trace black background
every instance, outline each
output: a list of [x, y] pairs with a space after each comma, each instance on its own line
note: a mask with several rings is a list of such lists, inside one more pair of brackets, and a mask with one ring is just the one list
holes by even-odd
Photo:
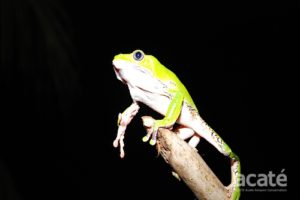
[[[164, 5], [160, 4], [108, 5], [92, 2], [72, 2], [62, 1], [59, 9], [67, 18], [60, 28], [68, 33], [67, 38], [72, 44], [72, 53], [74, 61], [69, 66], [70, 70], [63, 71], [47, 70], [41, 73], [35, 73], [37, 69], [42, 68], [40, 64], [34, 64], [33, 80], [42, 75], [41, 81], [31, 83], [31, 78], [19, 72], [17, 68], [5, 70], [5, 63], [1, 66], [8, 75], [2, 76], [3, 81], [2, 106], [1, 154], [3, 180], [0, 186], [4, 199], [14, 199], [15, 193], [19, 199], [118, 199], [122, 198], [159, 199], [195, 199], [185, 184], [172, 177], [168, 166], [150, 145], [142, 143], [141, 139], [145, 133], [140, 118], [143, 115], [159, 116], [144, 105], [126, 131], [126, 158], [120, 159], [118, 150], [113, 148], [112, 144], [117, 131], [117, 115], [132, 103], [126, 86], [116, 79], [111, 63], [113, 56], [119, 53], [129, 53], [136, 49], [142, 49], [145, 53], [154, 55], [166, 66], [175, 72], [190, 92], [202, 116], [221, 136], [241, 159], [243, 174], [272, 172], [279, 174], [282, 169], [288, 172], [288, 160], [285, 146], [290, 136], [286, 124], [288, 115], [284, 114], [290, 101], [289, 88], [293, 82], [289, 68], [293, 65], [292, 60], [295, 56], [295, 24], [296, 9], [285, 7], [240, 6], [236, 8], [230, 5], [225, 6], [180, 4]], [[229, 160], [221, 155], [203, 139], [198, 147], [199, 152], [223, 183], [227, 185], [230, 181]], [[240, 199], [283, 197], [287, 196], [287, 192], [243, 192]], [[57, 86], [53, 88], [51, 84], [55, 84], [56, 76], [62, 76], [64, 80], [72, 82], [69, 87]], [[30, 1], [42, 11], [52, 10], [37, 1]], [[43, 42], [43, 37], [31, 39], [39, 44]], [[52, 8], [54, 19], [59, 20], [59, 15]], [[49, 92], [33, 92], [36, 87]], [[65, 97], [60, 91], [72, 93]], [[21, 65], [17, 62], [8, 66]], [[19, 53], [14, 59], [19, 59]], [[25, 67], [24, 71], [31, 70]]]

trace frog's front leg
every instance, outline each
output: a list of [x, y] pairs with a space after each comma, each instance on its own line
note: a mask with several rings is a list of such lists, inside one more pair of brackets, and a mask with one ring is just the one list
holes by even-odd
[[143, 137], [143, 141], [146, 142], [148, 141], [151, 135], [152, 135], [150, 142], [151, 145], [155, 145], [156, 143], [157, 136], [157, 132], [159, 128], [168, 128], [172, 126], [177, 120], [181, 112], [183, 101], [183, 96], [181, 93], [177, 92], [171, 100], [164, 118], [160, 120], [155, 120], [154, 124], [152, 125], [150, 130], [146, 131], [148, 132], [146, 136]]
[[118, 118], [118, 131], [117, 136], [113, 143], [113, 145], [116, 149], [120, 143], [120, 156], [122, 159], [125, 155], [124, 148], [124, 137], [127, 126], [138, 112], [139, 108], [139, 105], [135, 102], [134, 102], [122, 113], [123, 114], [119, 113]]

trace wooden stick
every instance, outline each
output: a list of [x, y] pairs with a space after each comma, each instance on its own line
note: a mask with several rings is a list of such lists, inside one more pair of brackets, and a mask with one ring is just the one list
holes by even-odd
[[175, 133], [167, 129], [160, 128], [158, 132], [158, 136], [157, 147], [160, 153], [164, 159], [173, 169], [192, 191], [199, 200], [229, 200], [226, 189], [220, 181], [215, 175], [195, 149], [189, 145], [184, 141], [178, 137]]

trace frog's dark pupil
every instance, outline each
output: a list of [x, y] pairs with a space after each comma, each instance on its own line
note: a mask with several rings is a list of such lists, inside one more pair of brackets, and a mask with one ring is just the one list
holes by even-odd
[[137, 60], [138, 58], [138, 60], [141, 59], [142, 55], [142, 53], [140, 52], [136, 52], [135, 56]]

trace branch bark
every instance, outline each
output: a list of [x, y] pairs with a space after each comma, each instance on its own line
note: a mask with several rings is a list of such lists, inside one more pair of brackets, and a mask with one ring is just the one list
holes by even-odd
[[160, 128], [158, 131], [157, 146], [159, 152], [165, 160], [173, 169], [191, 190], [194, 194], [199, 200], [229, 200], [229, 197], [227, 195], [227, 190], [198, 153], [197, 151], [186, 142], [181, 139], [173, 132], [167, 129]]

